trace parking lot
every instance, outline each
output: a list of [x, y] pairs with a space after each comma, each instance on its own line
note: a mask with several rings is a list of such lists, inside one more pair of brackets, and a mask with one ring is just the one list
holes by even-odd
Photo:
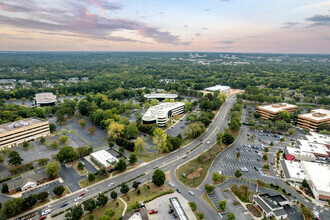
[[56, 181], [49, 183], [42, 184], [42, 185], [36, 188], [30, 190], [23, 193], [22, 192], [22, 197], [25, 198], [32, 194], [37, 194], [41, 192], [48, 192], [50, 197], [54, 195], [53, 190], [54, 187], [62, 184], [60, 183], [59, 180]]

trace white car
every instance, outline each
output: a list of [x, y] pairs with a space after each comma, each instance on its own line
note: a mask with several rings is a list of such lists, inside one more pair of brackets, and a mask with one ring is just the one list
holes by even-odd
[[218, 171], [219, 174], [222, 174], [222, 171]]
[[43, 210], [42, 215], [49, 215], [47, 214], [51, 213], [51, 209], [48, 209], [44, 211]]
[[188, 193], [193, 196], [194, 196], [194, 192], [190, 191]]
[[81, 199], [83, 198], [81, 197], [77, 197], [74, 201], [76, 202]]
[[172, 187], [174, 187], [174, 184], [171, 182], [169, 182], [169, 185]]
[[110, 187], [114, 185], [114, 182], [113, 182], [109, 184], [108, 187]]
[[319, 212], [315, 211], [313, 211], [314, 216], [319, 218]]
[[210, 144], [210, 141], [205, 142], [208, 144]]

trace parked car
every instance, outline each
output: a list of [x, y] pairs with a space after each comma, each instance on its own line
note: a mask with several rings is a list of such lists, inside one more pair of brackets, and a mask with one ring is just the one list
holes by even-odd
[[51, 209], [48, 209], [44, 211], [43, 210], [42, 215], [49, 215], [47, 214], [51, 213]]
[[193, 196], [194, 196], [194, 192], [192, 191], [188, 191], [189, 194]]
[[47, 216], [46, 215], [42, 215], [38, 220], [42, 220], [47, 218]]
[[77, 197], [74, 201], [76, 202], [80, 200], [81, 199], [83, 198], [81, 197]]
[[81, 193], [80, 195], [79, 193], [79, 197], [81, 197], [85, 195], [85, 193]]
[[68, 205], [68, 203], [62, 203], [60, 206], [60, 208], [62, 208]]
[[158, 211], [153, 209], [149, 211], [149, 214], [153, 214], [158, 213]]
[[169, 185], [172, 187], [174, 187], [174, 184], [171, 182], [169, 182]]
[[177, 187], [176, 191], [179, 193], [181, 193], [181, 192]]
[[158, 165], [157, 165], [153, 167], [153, 169], [157, 169], [158, 167]]
[[205, 142], [208, 144], [210, 144], [210, 141]]
[[113, 182], [109, 184], [108, 187], [110, 187], [114, 185], [114, 182]]

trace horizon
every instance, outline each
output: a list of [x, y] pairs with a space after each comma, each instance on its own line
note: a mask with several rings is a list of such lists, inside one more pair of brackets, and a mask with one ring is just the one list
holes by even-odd
[[45, 0], [32, 0], [27, 4], [22, 3], [18, 0], [3, 0], [0, 4], [0, 51], [13, 51], [68, 52], [72, 51], [83, 52], [89, 51], [110, 52], [202, 52], [234, 53], [289, 54], [330, 54], [330, 1], [322, 0], [316, 0], [312, 2], [308, 0], [293, 0], [289, 1], [279, 0], [266, 1], [256, 0], [249, 1], [243, 0], [207, 0], [202, 2], [185, 0], [179, 2], [169, 1], [152, 1], [140, 0], [132, 2], [127, 0], [118, 1], [98, 0], [84, 0], [80, 1], [72, 0], [57, 0], [50, 3]]

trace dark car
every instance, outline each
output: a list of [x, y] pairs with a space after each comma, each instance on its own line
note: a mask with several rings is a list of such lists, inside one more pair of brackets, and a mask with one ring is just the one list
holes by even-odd
[[179, 193], [181, 193], [181, 192], [177, 187], [176, 191]]
[[60, 206], [60, 208], [62, 208], [68, 205], [68, 203], [62, 203]]

